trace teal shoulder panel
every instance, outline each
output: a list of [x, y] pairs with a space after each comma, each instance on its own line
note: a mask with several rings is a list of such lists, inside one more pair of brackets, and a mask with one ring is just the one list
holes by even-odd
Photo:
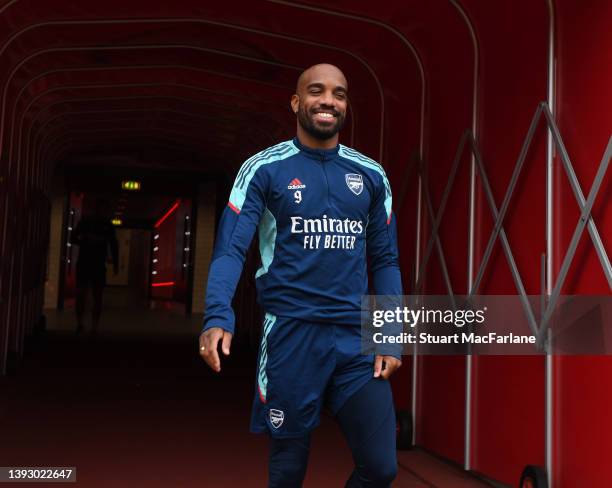
[[258, 278], [268, 272], [268, 270], [274, 258], [274, 254], [277, 231], [276, 219], [275, 218], [268, 208], [266, 208], [263, 214], [259, 227], [259, 246], [262, 266], [257, 271], [255, 277]]
[[257, 376], [260, 399], [265, 403], [266, 401], [268, 378], [266, 369], [267, 365], [267, 338], [276, 321], [276, 316], [266, 312], [264, 319], [263, 328], [263, 332], [260, 349], [258, 369], [257, 370]]
[[340, 144], [339, 151], [339, 155], [356, 163], [372, 170], [381, 175], [385, 189], [385, 201], [384, 203], [388, 219], [391, 215], [392, 203], [392, 196], [390, 184], [383, 168], [380, 164], [357, 151], [344, 145]]
[[290, 141], [285, 141], [269, 148], [256, 154], [243, 163], [235, 179], [230, 196], [229, 201], [236, 211], [240, 211], [244, 203], [250, 182], [256, 172], [261, 166], [283, 160], [296, 154], [300, 150]]

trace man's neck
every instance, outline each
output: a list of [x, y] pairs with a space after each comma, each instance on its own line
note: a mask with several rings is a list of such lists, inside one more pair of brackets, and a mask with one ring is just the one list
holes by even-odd
[[324, 140], [318, 139], [314, 137], [308, 133], [299, 126], [297, 132], [297, 137], [301, 144], [309, 148], [314, 149], [334, 149], [338, 144], [339, 137], [337, 133], [332, 137], [328, 139]]

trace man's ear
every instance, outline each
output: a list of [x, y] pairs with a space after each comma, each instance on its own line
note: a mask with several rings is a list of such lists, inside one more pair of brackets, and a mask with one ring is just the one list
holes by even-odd
[[292, 111], [296, 114], [297, 114], [299, 107], [299, 97], [297, 94], [293, 94], [291, 98], [291, 105]]

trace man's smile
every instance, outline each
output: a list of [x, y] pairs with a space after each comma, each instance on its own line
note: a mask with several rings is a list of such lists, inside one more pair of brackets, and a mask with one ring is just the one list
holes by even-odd
[[337, 117], [336, 113], [335, 112], [327, 111], [322, 111], [318, 110], [320, 111], [314, 111], [313, 114], [313, 119], [318, 122], [327, 123], [336, 119]]

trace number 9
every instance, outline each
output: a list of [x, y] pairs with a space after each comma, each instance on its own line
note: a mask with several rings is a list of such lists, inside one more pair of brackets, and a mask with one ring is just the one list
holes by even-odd
[[298, 190], [294, 192], [295, 203], [299, 203], [298, 204], [302, 201], [302, 197], [301, 192], [302, 191]]

